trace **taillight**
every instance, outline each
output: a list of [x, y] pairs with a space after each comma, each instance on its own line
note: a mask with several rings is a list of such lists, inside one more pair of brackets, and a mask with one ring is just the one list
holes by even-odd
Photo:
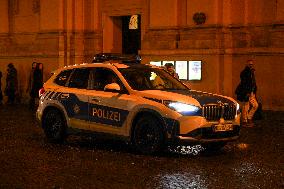
[[41, 97], [45, 92], [45, 90], [43, 86], [39, 91], [39, 97]]

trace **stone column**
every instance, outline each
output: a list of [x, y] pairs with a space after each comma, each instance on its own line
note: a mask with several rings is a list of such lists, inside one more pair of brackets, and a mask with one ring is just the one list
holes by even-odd
[[232, 47], [232, 33], [228, 27], [229, 25], [233, 24], [232, 13], [233, 6], [232, 5], [232, 1], [223, 0], [222, 3], [222, 13], [221, 20], [223, 27], [222, 33], [222, 37], [220, 40], [221, 44], [220, 47], [222, 47], [225, 53], [222, 55], [220, 55], [220, 73], [222, 73], [220, 76], [220, 87], [222, 94], [230, 96], [233, 96], [233, 87], [234, 89], [233, 82], [233, 77], [232, 79], [233, 71], [232, 67], [233, 57], [232, 53], [229, 49], [233, 48]]

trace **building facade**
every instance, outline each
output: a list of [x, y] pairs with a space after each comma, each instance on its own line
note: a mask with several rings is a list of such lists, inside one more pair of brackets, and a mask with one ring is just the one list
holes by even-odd
[[[91, 61], [96, 53], [107, 52], [131, 52], [128, 50], [134, 49], [141, 55], [143, 64], [152, 61], [189, 61], [202, 60], [202, 80], [183, 80], [192, 88], [235, 97], [234, 91], [239, 81], [239, 75], [249, 58], [255, 60], [256, 78], [258, 86], [257, 96], [262, 101], [264, 110], [284, 110], [284, 86], [283, 82], [284, 60], [284, 1], [272, 0], [138, 0], [0, 0], [0, 69], [3, 73], [2, 84], [5, 88], [5, 78], [7, 65], [12, 62], [18, 70], [19, 84], [19, 94], [23, 102], [27, 101], [28, 95], [26, 91], [31, 65], [34, 61], [44, 63], [44, 79], [48, 78], [51, 71], [59, 67]], [[125, 18], [138, 14], [138, 32], [134, 32], [124, 29]], [[137, 43], [134, 47], [130, 46]]]

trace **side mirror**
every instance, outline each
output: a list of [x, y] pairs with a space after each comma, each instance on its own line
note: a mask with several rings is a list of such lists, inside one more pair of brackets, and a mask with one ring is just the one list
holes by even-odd
[[109, 83], [111, 84], [107, 84], [104, 88], [104, 91], [109, 92], [119, 92], [121, 90], [120, 86], [116, 83]]

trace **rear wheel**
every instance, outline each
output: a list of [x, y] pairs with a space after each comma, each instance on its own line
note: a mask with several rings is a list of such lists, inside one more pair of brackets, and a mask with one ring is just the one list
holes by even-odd
[[49, 109], [45, 114], [43, 118], [43, 126], [44, 132], [48, 140], [52, 142], [62, 142], [66, 137], [66, 123], [64, 118], [59, 110], [55, 109]]
[[164, 145], [164, 133], [160, 123], [158, 119], [153, 116], [149, 115], [145, 115], [138, 119], [136, 123], [133, 135], [133, 144], [136, 150], [141, 153], [146, 154], [150, 154], [161, 151]]

